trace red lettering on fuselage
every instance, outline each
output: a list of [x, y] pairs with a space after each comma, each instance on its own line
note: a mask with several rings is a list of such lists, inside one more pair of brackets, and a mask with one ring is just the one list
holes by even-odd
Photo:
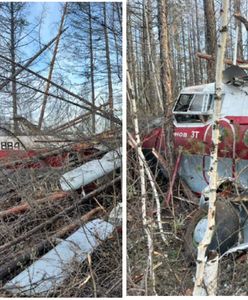
[[[246, 117], [228, 116], [220, 120], [220, 134], [219, 157], [226, 157], [233, 158], [248, 159], [248, 116]], [[182, 126], [174, 126], [174, 133], [173, 131], [174, 140], [173, 140], [175, 147], [182, 146], [184, 150], [192, 154], [199, 154], [208, 155], [210, 154], [212, 139], [212, 124], [207, 124], [203, 126], [192, 126], [188, 127]], [[165, 133], [162, 127], [156, 128], [149, 134], [144, 137], [143, 144], [143, 149], [150, 149], [154, 148], [161, 151], [166, 151]]]

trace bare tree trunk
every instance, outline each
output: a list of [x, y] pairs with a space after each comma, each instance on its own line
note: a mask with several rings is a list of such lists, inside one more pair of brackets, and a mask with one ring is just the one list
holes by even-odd
[[[188, 32], [188, 46], [187, 44], [188, 48], [189, 62], [189, 83], [190, 85], [194, 85], [195, 84], [194, 67], [193, 63], [193, 59], [192, 44], [191, 46], [192, 39], [191, 34], [192, 34], [189, 30]], [[187, 24], [188, 28], [190, 28], [190, 25], [188, 21]]]
[[[91, 3], [88, 3], [88, 7], [89, 23], [89, 41], [90, 59], [90, 72], [91, 90], [91, 100], [93, 105], [95, 106], [95, 92], [94, 79], [95, 81], [94, 74], [94, 52], [93, 48], [92, 29], [92, 20], [91, 7]], [[94, 111], [92, 114], [92, 133], [94, 134], [96, 131], [96, 115]]]
[[[58, 36], [56, 40], [55, 46], [52, 59], [50, 63], [50, 66], [48, 78], [50, 80], [52, 79], [52, 75], [55, 63], [57, 53], [60, 39], [62, 33], [64, 21], [67, 9], [67, 3], [65, 3], [64, 8], [61, 19], [61, 22], [59, 27]], [[45, 110], [47, 102], [49, 89], [50, 89], [50, 84], [51, 83], [47, 82], [45, 93], [42, 105], [40, 116], [39, 118], [38, 129], [41, 129], [44, 117]]]
[[184, 23], [182, 18], [181, 23], [182, 35], [183, 49], [183, 53], [184, 69], [184, 75], [185, 83], [184, 83], [187, 87], [188, 85], [188, 66], [187, 61], [186, 50], [187, 46], [186, 48], [185, 37], [185, 31], [183, 30], [184, 26]]
[[[143, 75], [142, 60], [142, 55], [139, 54], [139, 47], [140, 37], [138, 36], [138, 32], [139, 31], [135, 30], [134, 42], [135, 50], [136, 63], [137, 81], [137, 90], [139, 91], [143, 90], [144, 84], [144, 76], [141, 75]], [[142, 105], [145, 107], [146, 107], [146, 102]]]
[[144, 40], [144, 50], [143, 50], [146, 67], [146, 72], [147, 76], [144, 82], [145, 82], [148, 98], [148, 103], [155, 102], [154, 109], [156, 113], [160, 112], [164, 110], [163, 101], [161, 94], [161, 90], [159, 85], [158, 74], [155, 64], [156, 60], [155, 59], [155, 50], [153, 41], [151, 9], [151, 4], [150, 0], [144, 0], [143, 9], [143, 14]]
[[[171, 62], [169, 42], [168, 18], [168, 6], [167, 1], [161, 0], [158, 1], [159, 7], [159, 30], [160, 47], [161, 71], [161, 78], [162, 94], [167, 108], [173, 101], [172, 96], [172, 87], [171, 66]], [[168, 109], [167, 109], [166, 114], [168, 114]]]
[[[141, 45], [142, 49], [142, 68], [143, 80], [142, 89], [144, 89], [144, 102], [143, 104], [147, 110], [147, 103], [149, 103], [149, 90], [147, 93], [147, 89], [145, 86], [146, 84], [149, 88], [150, 81], [149, 66], [148, 54], [147, 41], [148, 40], [146, 27], [145, 6], [145, 0], [143, 0], [142, 17], [142, 35], [140, 38]], [[138, 48], [138, 44], [136, 41], [136, 45]]]
[[14, 6], [15, 5], [12, 1], [10, 4], [11, 22], [11, 41], [10, 50], [12, 63], [11, 64], [11, 77], [13, 78], [12, 85], [12, 92], [11, 90], [12, 96], [13, 118], [14, 126], [14, 133], [17, 134], [18, 130], [18, 125], [16, 117], [17, 117], [17, 98], [16, 79], [16, 75], [15, 77], [16, 69], [16, 64], [15, 66], [16, 58], [16, 54], [15, 52], [16, 48], [15, 43], [16, 45], [15, 36], [15, 25]]
[[[197, 42], [197, 46], [198, 52], [201, 52], [200, 39], [201, 41], [200, 37], [199, 20], [198, 7], [197, 0], [195, 0], [195, 12], [196, 26]], [[198, 61], [200, 73], [200, 81], [202, 84], [203, 78], [203, 70], [201, 60], [199, 59]]]
[[[206, 281], [204, 285], [204, 274], [206, 258], [206, 250], [212, 239], [215, 228], [216, 202], [216, 195], [218, 175], [218, 149], [220, 133], [219, 128], [219, 120], [221, 111], [222, 87], [222, 72], [224, 68], [224, 57], [226, 48], [227, 32], [227, 16], [229, 0], [222, 0], [221, 19], [221, 24], [220, 33], [221, 37], [220, 44], [218, 44], [218, 49], [216, 65], [216, 80], [214, 110], [213, 115], [212, 138], [212, 142], [213, 146], [211, 152], [211, 160], [209, 172], [209, 176], [210, 180], [209, 185], [210, 190], [209, 195], [208, 222], [208, 226], [203, 239], [200, 243], [198, 249], [197, 264], [196, 277], [194, 289], [194, 295], [201, 295], [205, 294], [209, 295], [213, 295], [217, 292], [211, 289], [211, 286], [206, 286]], [[218, 255], [213, 259], [218, 262]], [[217, 282], [214, 282], [215, 287]]]
[[122, 3], [114, 2], [113, 3], [116, 9], [118, 17], [119, 25], [119, 26], [122, 30], [122, 5], [119, 5]]
[[[215, 56], [216, 48], [216, 23], [215, 19], [214, 2], [213, 0], [204, 0], [204, 5], [205, 25], [206, 30], [205, 33], [205, 38], [206, 50], [208, 54]], [[214, 62], [209, 61], [207, 65], [207, 69], [208, 79], [212, 83], [215, 79], [215, 66]]]
[[166, 118], [167, 120], [171, 120], [170, 125], [166, 127], [166, 134], [165, 132], [166, 139], [168, 159], [170, 168], [172, 170], [174, 160], [173, 157], [173, 146], [171, 142], [173, 139], [173, 132], [172, 123], [171, 110], [173, 102], [172, 89], [171, 62], [169, 42], [168, 16], [168, 5], [167, 0], [158, 0], [159, 27], [160, 48], [161, 68], [161, 81], [164, 103]]
[[[238, 49], [237, 58], [241, 59], [242, 61], [244, 58], [243, 51], [243, 47], [242, 30], [242, 23], [237, 20], [235, 21], [236, 25], [238, 28]], [[239, 0], [235, 0], [234, 3], [234, 8], [235, 14], [241, 14], [241, 1]]]
[[[121, 48], [118, 44], [117, 40], [117, 36], [116, 31], [114, 27], [115, 26], [115, 22], [113, 22], [113, 26], [114, 34], [113, 33], [114, 38], [116, 53], [116, 63], [118, 72], [117, 73], [120, 80], [122, 80], [122, 68], [119, 62], [119, 60], [121, 56]], [[114, 21], [115, 20], [115, 16], [118, 15], [118, 21], [120, 17], [119, 12], [119, 7], [121, 3], [113, 3], [112, 9], [113, 13], [112, 17]], [[120, 23], [120, 28], [122, 31], [122, 26]]]
[[[105, 42], [106, 56], [107, 68], [108, 76], [108, 80], [109, 106], [111, 115], [113, 115], [114, 111], [113, 102], [113, 96], [112, 79], [112, 75], [110, 57], [109, 43], [107, 27], [106, 7], [106, 3], [104, 1], [103, 5], [104, 19], [104, 28]], [[111, 122], [111, 129], [113, 129], [114, 124], [115, 123]]]
[[[147, 193], [146, 189], [145, 170], [144, 164], [142, 158], [143, 154], [141, 145], [141, 141], [139, 133], [139, 125], [137, 112], [136, 99], [134, 98], [134, 94], [129, 73], [127, 71], [127, 76], [128, 96], [132, 107], [134, 128], [135, 132], [135, 138], [137, 146], [137, 150], [139, 165], [140, 179], [141, 189], [142, 217], [143, 227], [147, 238], [148, 256], [147, 264], [150, 275], [152, 286], [153, 294], [156, 295], [155, 283], [155, 274], [153, 268], [153, 250], [154, 252], [153, 240], [150, 228], [149, 227], [149, 222], [146, 209], [146, 201]], [[148, 294], [147, 288], [146, 289], [145, 294]], [[147, 281], [147, 276], [145, 276], [145, 277]], [[146, 288], [147, 284], [146, 282]]]
[[138, 95], [137, 76], [137, 70], [136, 72], [137, 61], [135, 57], [135, 52], [133, 42], [132, 23], [131, 15], [129, 12], [128, 16], [127, 29], [127, 49], [129, 50], [127, 53], [127, 62], [129, 67], [130, 75], [131, 76], [132, 76], [133, 87], [135, 96], [135, 99], [138, 99]]
[[200, 60], [196, 58], [197, 48], [197, 39], [195, 27], [196, 27], [195, 23], [195, 19], [193, 15], [192, 20], [192, 24], [191, 22], [192, 27], [192, 31], [191, 33], [192, 37], [193, 51], [192, 62], [193, 60], [194, 78], [194, 84], [198, 85], [199, 84], [201, 83], [200, 72]]

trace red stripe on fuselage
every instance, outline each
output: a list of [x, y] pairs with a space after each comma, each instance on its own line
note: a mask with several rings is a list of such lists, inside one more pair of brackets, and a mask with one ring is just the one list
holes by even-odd
[[[237, 158], [244, 159], [248, 159], [248, 116], [228, 116], [220, 120], [221, 134], [221, 141], [219, 145], [219, 157]], [[194, 126], [186, 127], [177, 125], [174, 129], [174, 147], [183, 146], [183, 149], [192, 154], [198, 154], [209, 155], [211, 148], [212, 132], [210, 123], [205, 126]], [[151, 130], [153, 131], [144, 137], [143, 144], [143, 149], [150, 149], [154, 148], [158, 150], [166, 151], [166, 146], [165, 142], [164, 131], [162, 127]]]

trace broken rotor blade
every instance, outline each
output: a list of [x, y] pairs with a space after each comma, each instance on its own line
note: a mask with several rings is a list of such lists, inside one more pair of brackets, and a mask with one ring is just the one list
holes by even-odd
[[73, 262], [82, 263], [87, 257], [87, 255], [93, 252], [95, 248], [99, 246], [101, 242], [107, 239], [114, 229], [113, 225], [100, 219], [96, 219], [83, 226], [65, 240], [60, 243], [53, 249], [36, 261], [30, 266], [15, 277], [5, 284], [3, 288], [14, 294], [19, 294], [28, 296], [37, 295], [37, 294], [41, 295], [45, 293], [54, 291], [63, 283], [73, 270], [70, 266]]
[[101, 159], [97, 159], [87, 162], [79, 167], [76, 168], [64, 174], [60, 179], [60, 185], [63, 191], [67, 191], [76, 190], [83, 186], [88, 184], [95, 180], [100, 178], [118, 168], [121, 167], [122, 158], [121, 160], [122, 152], [122, 147], [118, 148], [118, 149], [111, 151], [104, 155]]

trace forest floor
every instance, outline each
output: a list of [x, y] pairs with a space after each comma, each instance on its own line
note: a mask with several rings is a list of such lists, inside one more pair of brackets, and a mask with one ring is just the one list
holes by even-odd
[[[121, 187], [120, 180], [110, 186], [112, 181], [116, 174], [110, 174], [85, 188], [85, 194], [90, 193], [101, 186], [109, 185], [106, 189], [87, 200], [80, 202], [82, 196], [81, 191], [70, 192], [67, 196], [59, 201], [47, 201], [40, 204], [39, 200], [62, 192], [58, 183], [61, 175], [75, 166], [65, 166], [61, 169], [22, 169], [18, 169], [6, 175], [2, 170], [0, 178], [0, 193], [1, 213], [13, 207], [17, 207], [28, 202], [31, 208], [24, 212], [4, 217], [0, 214], [0, 297], [24, 296], [22, 294], [10, 293], [3, 288], [6, 283], [54, 247], [60, 241], [79, 228], [80, 224], [56, 240], [54, 237], [57, 233], [80, 220], [82, 225], [92, 219], [99, 218], [108, 221], [108, 215], [121, 199]], [[73, 262], [67, 270], [69, 275], [61, 287], [46, 295], [50, 297], [121, 297], [122, 293], [122, 233], [117, 229], [94, 250], [83, 263]], [[100, 210], [87, 221], [82, 221], [81, 217], [98, 208]], [[9, 271], [8, 266], [17, 261], [13, 270]], [[61, 216], [53, 222], [45, 224], [59, 215]], [[29, 256], [24, 261], [21, 257]]]
[[[157, 226], [156, 217], [153, 213], [156, 207], [153, 198], [151, 189], [147, 191], [147, 209], [150, 222], [150, 226], [153, 236], [154, 249], [153, 254], [153, 266], [156, 282], [156, 291], [159, 296], [169, 296], [192, 295], [193, 290], [196, 267], [195, 263], [187, 258], [185, 254], [185, 243], [184, 238], [187, 227], [193, 215], [197, 210], [198, 206], [192, 202], [188, 202], [185, 196], [182, 192], [180, 181], [177, 181], [174, 187], [174, 198], [167, 209], [163, 208], [161, 213], [163, 228], [167, 241], [166, 245], [162, 240]], [[139, 181], [132, 180], [131, 185], [131, 175], [129, 179], [130, 183], [128, 193], [127, 207], [128, 235], [128, 249], [127, 253], [128, 257], [128, 295], [145, 295], [146, 291], [148, 295], [152, 295], [151, 288], [151, 283], [149, 279], [147, 281], [145, 276], [147, 267], [147, 239], [143, 229], [141, 214], [141, 205], [138, 192], [139, 186]], [[231, 255], [222, 258], [219, 264], [218, 291], [218, 295], [247, 295], [248, 287], [247, 279], [248, 271], [248, 255], [244, 253]], [[159, 182], [160, 187], [165, 191], [168, 188]], [[161, 199], [164, 199], [164, 195], [161, 195]]]

